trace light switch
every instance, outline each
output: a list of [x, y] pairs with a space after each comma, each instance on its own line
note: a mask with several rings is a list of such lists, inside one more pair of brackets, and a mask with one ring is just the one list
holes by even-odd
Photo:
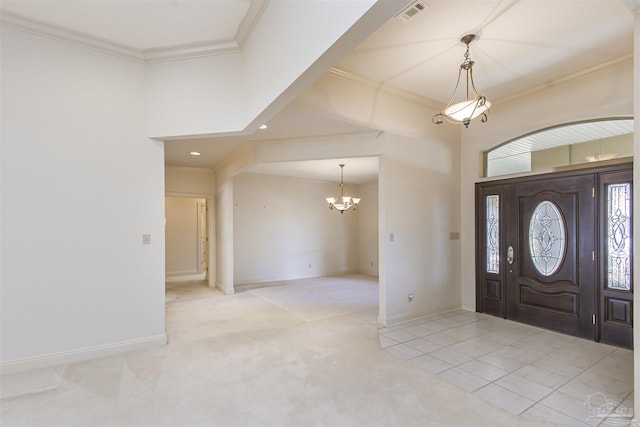
[[150, 234], [143, 234], [142, 239], [143, 246], [144, 245], [150, 245], [151, 241], [150, 243], [151, 238]]

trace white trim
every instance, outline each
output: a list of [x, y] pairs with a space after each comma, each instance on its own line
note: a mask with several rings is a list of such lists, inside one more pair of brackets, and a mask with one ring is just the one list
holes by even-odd
[[221, 284], [217, 282], [216, 282], [215, 288], [217, 289], [225, 295], [234, 295], [235, 293], [235, 289], [232, 289], [228, 290]]
[[202, 281], [206, 280], [206, 272], [199, 273], [195, 272], [191, 274], [167, 274], [165, 278], [165, 283], [181, 282], [186, 281]]
[[265, 9], [269, 2], [268, 0], [252, 1], [248, 11], [240, 25], [234, 39], [224, 40], [213, 40], [174, 46], [145, 49], [140, 49], [119, 44], [84, 33], [71, 30], [39, 21], [17, 14], [4, 11], [0, 11], [0, 25], [58, 40], [87, 47], [108, 54], [142, 63], [150, 63], [163, 62], [239, 52], [253, 32]]
[[325, 75], [332, 78], [350, 83], [363, 85], [372, 88], [377, 91], [386, 93], [390, 95], [399, 97], [425, 106], [428, 108], [440, 108], [442, 104], [439, 102], [432, 99], [394, 86], [386, 82], [373, 79], [347, 71], [337, 67], [332, 67]]
[[[449, 312], [462, 309], [461, 304], [458, 303], [419, 313], [403, 314], [391, 317], [384, 319], [379, 318], [379, 323], [385, 326], [391, 326], [400, 324], [424, 318], [435, 315], [443, 314]], [[381, 323], [380, 320], [386, 320], [386, 323]]]
[[166, 334], [163, 334], [155, 336], [118, 342], [110, 344], [98, 346], [82, 348], [68, 352], [49, 354], [0, 364], [0, 375], [5, 375], [62, 365], [121, 354], [154, 346], [167, 344], [167, 338]]

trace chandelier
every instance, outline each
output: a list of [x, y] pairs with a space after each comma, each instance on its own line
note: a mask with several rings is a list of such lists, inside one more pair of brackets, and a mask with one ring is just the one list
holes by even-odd
[[[458, 124], [463, 124], [467, 129], [472, 119], [479, 117], [481, 122], [487, 122], [487, 113], [491, 106], [491, 102], [487, 101], [485, 97], [480, 95], [476, 89], [473, 79], [472, 67], [474, 63], [469, 57], [469, 44], [476, 39], [476, 35], [472, 34], [468, 34], [461, 38], [461, 42], [467, 45], [464, 62], [460, 65], [459, 69], [457, 82], [452, 95], [448, 103], [444, 109], [433, 117], [432, 121], [436, 124], [442, 124], [444, 119], [451, 123]], [[459, 85], [463, 69], [466, 74], [466, 99], [459, 102], [453, 103]], [[470, 97], [470, 89], [471, 87], [473, 98]]]
[[340, 188], [341, 194], [337, 197], [331, 197], [325, 198], [329, 205], [329, 209], [334, 210], [332, 209], [338, 210], [342, 214], [352, 208], [356, 210], [359, 203], [361, 199], [344, 195], [345, 191], [343, 179], [344, 173], [344, 168], [345, 164], [339, 164], [341, 171], [341, 175]]

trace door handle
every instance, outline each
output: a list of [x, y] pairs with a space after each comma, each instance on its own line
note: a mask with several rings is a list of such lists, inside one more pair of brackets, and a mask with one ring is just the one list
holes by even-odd
[[514, 251], [512, 246], [509, 246], [507, 250], [507, 257], [506, 259], [508, 264], [513, 264], [514, 258]]

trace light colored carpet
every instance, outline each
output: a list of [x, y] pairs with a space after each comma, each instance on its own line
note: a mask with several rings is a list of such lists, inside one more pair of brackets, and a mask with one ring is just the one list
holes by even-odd
[[411, 365], [380, 348], [376, 322], [377, 312], [372, 295], [376, 282], [363, 276], [331, 279], [325, 289], [317, 279], [288, 282], [278, 287], [257, 289], [226, 297], [195, 282], [182, 289], [174, 287], [167, 308], [168, 345], [104, 359], [58, 367], [42, 374], [56, 376], [56, 386], [48, 390], [2, 400], [0, 418], [1, 426], [444, 426], [534, 426], [547, 425], [512, 415], [433, 375], [414, 369]]

